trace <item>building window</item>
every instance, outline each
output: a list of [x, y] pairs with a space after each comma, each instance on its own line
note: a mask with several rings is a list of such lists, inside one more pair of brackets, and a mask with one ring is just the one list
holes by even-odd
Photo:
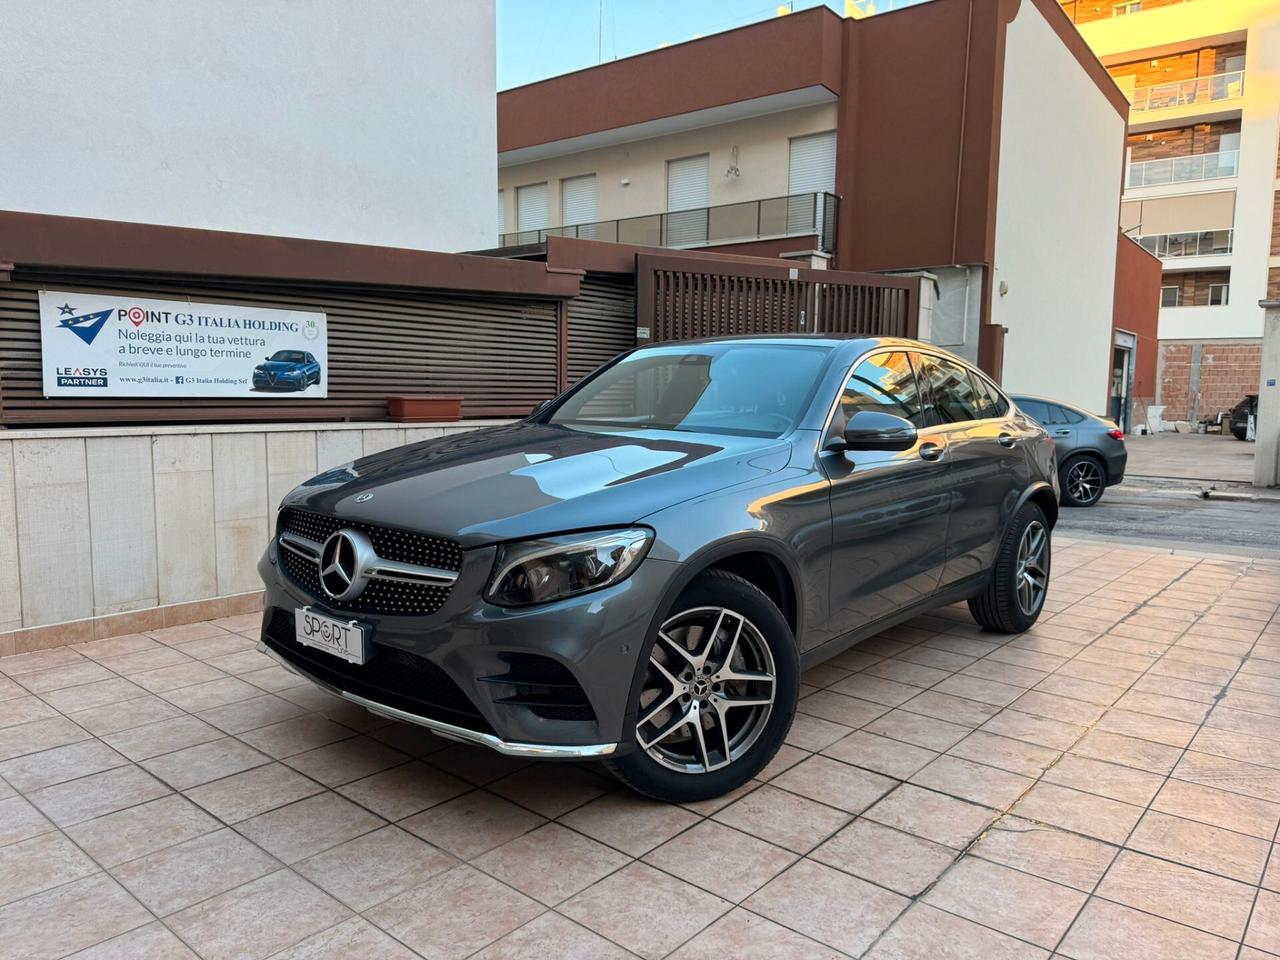
[[1209, 305], [1228, 305], [1229, 299], [1229, 284], [1210, 284], [1208, 298]]
[[499, 189], [497, 193], [497, 231], [500, 239], [505, 233], [505, 195], [503, 190]]
[[1113, 17], [1118, 17], [1140, 12], [1142, 5], [1142, 0], [1124, 0], [1124, 2], [1113, 3], [1112, 12]]
[[564, 231], [569, 235], [590, 239], [595, 239], [595, 224], [597, 220], [597, 191], [595, 174], [566, 178], [561, 181], [561, 226], [576, 228]]
[[516, 205], [517, 229], [522, 232], [543, 230], [548, 226], [547, 182], [518, 187], [516, 191]]
[[708, 215], [706, 209], [709, 205], [709, 154], [667, 161], [667, 205], [665, 246], [685, 246], [708, 242]]
[[789, 170], [786, 233], [791, 234], [809, 233], [822, 234], [823, 198], [818, 195], [835, 192], [836, 144], [835, 130], [792, 138], [789, 142]]
[[1177, 286], [1161, 286], [1160, 307], [1176, 307], [1180, 305], [1180, 288]]

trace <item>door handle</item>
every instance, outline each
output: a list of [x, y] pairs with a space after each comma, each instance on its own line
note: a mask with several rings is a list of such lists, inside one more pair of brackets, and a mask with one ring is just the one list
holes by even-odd
[[930, 442], [926, 442], [919, 447], [919, 454], [922, 459], [927, 461], [936, 462], [942, 458], [944, 451], [944, 447], [938, 443]]
[[999, 444], [1004, 447], [1010, 448], [1015, 446], [1018, 440], [1016, 436], [1006, 433], [999, 434], [998, 440]]
[[1067, 429], [1060, 430], [1056, 430], [1052, 436], [1059, 437], [1066, 437], [1070, 435], [1071, 431]]

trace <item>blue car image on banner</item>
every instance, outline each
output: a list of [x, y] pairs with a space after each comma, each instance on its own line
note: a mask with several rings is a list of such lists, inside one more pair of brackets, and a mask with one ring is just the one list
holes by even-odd
[[321, 382], [321, 366], [312, 353], [298, 350], [278, 350], [253, 369], [252, 386], [254, 390], [269, 390], [300, 391]]

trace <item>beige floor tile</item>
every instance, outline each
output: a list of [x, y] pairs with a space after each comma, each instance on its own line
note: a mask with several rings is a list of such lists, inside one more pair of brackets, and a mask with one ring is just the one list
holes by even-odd
[[205, 662], [210, 666], [232, 675], [240, 675], [263, 669], [275, 665], [275, 661], [266, 655], [258, 652], [252, 648], [253, 641], [249, 641], [250, 646], [238, 651], [207, 658]]
[[1086, 892], [1091, 891], [1115, 857], [1117, 849], [1100, 841], [1010, 816], [1002, 818], [983, 835], [972, 849], [974, 855]]
[[[393, 723], [369, 732], [368, 736], [409, 756], [417, 758], [437, 753], [451, 746], [450, 742], [437, 736], [421, 726], [405, 723]], [[484, 750], [483, 752], [492, 754], [492, 751]]]
[[999, 712], [1000, 706], [985, 703], [942, 692], [936, 688], [921, 693], [903, 705], [901, 709], [972, 729], [981, 725]]
[[[516, 771], [532, 765], [530, 761], [519, 758], [504, 756], [486, 748], [462, 744], [452, 744], [444, 749], [432, 752], [427, 756], [431, 764], [473, 784], [485, 785], [504, 777]], [[387, 728], [369, 734], [377, 739]], [[392, 743], [404, 752], [410, 752], [403, 747]]]
[[408, 762], [409, 756], [387, 745], [366, 736], [358, 736], [330, 744], [290, 757], [285, 761], [289, 766], [330, 787], [335, 787]]
[[1033, 689], [1010, 705], [1013, 709], [1052, 720], [1079, 725], [1088, 725], [1096, 722], [1106, 710], [1106, 706], [1091, 703]]
[[1235, 943], [1125, 906], [1094, 898], [1089, 901], [1060, 946], [1061, 955], [1078, 960], [1172, 960], [1234, 960], [1237, 947]]
[[812, 756], [772, 780], [773, 785], [827, 805], [856, 814], [869, 806], [896, 786], [896, 780], [823, 756]]
[[924, 896], [926, 903], [1051, 950], [1071, 924], [1087, 898], [1086, 894], [1035, 876], [978, 858], [964, 857]]
[[224, 678], [226, 674], [197, 660], [189, 660], [188, 662], [162, 667], [153, 670], [130, 675], [133, 682], [151, 692], [157, 694], [196, 684], [214, 681]]
[[933, 751], [945, 751], [971, 733], [970, 727], [899, 709], [887, 714], [866, 725], [865, 731]]
[[417, 960], [417, 955], [360, 917], [353, 917], [306, 938], [299, 943], [272, 956], [271, 960], [360, 960]]
[[262, 690], [238, 678], [229, 676], [167, 691], [162, 694], [163, 699], [190, 713], [195, 713], [218, 706], [244, 700], [261, 695]]
[[803, 699], [798, 708], [799, 712], [824, 719], [853, 729], [858, 728], [887, 712], [890, 708], [885, 705], [864, 700], [827, 690], [821, 690]]
[[1090, 759], [1073, 754], [1067, 754], [1045, 772], [1043, 779], [1048, 782], [1145, 807], [1166, 782], [1163, 776], [1132, 767]]
[[951, 755], [942, 755], [912, 777], [910, 782], [950, 796], [1002, 810], [1012, 805], [1034, 783], [1032, 779]]
[[1049, 719], [1009, 708], [989, 719], [976, 733], [995, 735], [1059, 751], [1068, 749], [1088, 729], [1084, 725]]
[[291, 864], [385, 825], [383, 820], [336, 794], [326, 792], [259, 815], [239, 823], [235, 829], [281, 861]]
[[203, 743], [141, 761], [142, 767], [174, 788], [184, 790], [269, 763], [270, 758], [235, 738], [226, 737], [219, 740]]
[[905, 780], [939, 755], [933, 751], [864, 731], [854, 732], [825, 748], [822, 754], [900, 780]]
[[955, 849], [961, 849], [986, 828], [996, 815], [993, 810], [957, 799], [921, 787], [905, 784], [864, 812], [864, 816], [868, 819]]
[[280, 694], [287, 690], [299, 688], [303, 686], [310, 686], [310, 682], [279, 666], [273, 666], [249, 672], [238, 675], [238, 679], [249, 683], [259, 690], [276, 694]]
[[549, 818], [555, 818], [600, 796], [617, 788], [616, 782], [596, 774], [582, 766], [550, 763], [535, 763], [492, 783], [488, 789], [497, 794]]
[[1259, 893], [1244, 941], [1255, 948], [1280, 956], [1280, 895], [1264, 889]]
[[1043, 960], [1049, 955], [1047, 950], [1041, 949], [965, 919], [934, 908], [924, 903], [916, 903], [889, 929], [866, 955], [867, 960], [922, 960], [926, 958], [953, 960]]
[[37, 672], [85, 662], [85, 657], [71, 647], [57, 647], [0, 658], [0, 673], [13, 677], [27, 675]]
[[527, 895], [549, 906], [558, 904], [628, 863], [628, 857], [596, 841], [556, 823], [548, 823], [494, 849], [472, 861], [475, 866]]
[[162, 644], [140, 633], [135, 633], [106, 638], [73, 645], [73, 649], [87, 657], [100, 661], [110, 658], [148, 650], [163, 649]]
[[729, 910], [731, 906], [728, 902], [642, 863], [633, 863], [577, 895], [559, 908], [560, 912], [629, 950], [650, 960], [664, 956]]
[[346, 908], [291, 871], [279, 870], [166, 918], [166, 924], [205, 960], [260, 960], [291, 946], [349, 916]]
[[865, 819], [858, 819], [809, 854], [812, 859], [883, 886], [908, 897], [917, 896], [953, 862], [957, 852], [949, 848]]
[[293, 869], [357, 912], [361, 912], [426, 881], [456, 864], [456, 859], [396, 827], [387, 826], [351, 840], [297, 863]]
[[122, 754], [135, 762], [175, 751], [198, 744], [220, 739], [223, 735], [221, 731], [194, 717], [186, 715], [181, 715], [104, 736], [104, 741]]
[[268, 694], [210, 708], [199, 713], [200, 718], [227, 733], [234, 735], [303, 715], [306, 709], [282, 698]]
[[85, 740], [16, 758], [0, 763], [0, 776], [18, 791], [28, 792], [123, 765], [129, 761], [99, 740]]
[[180, 643], [175, 646], [184, 653], [199, 660], [205, 660], [251, 650], [256, 646], [256, 641], [233, 633], [224, 634]]
[[1280, 805], [1177, 779], [1169, 779], [1151, 804], [1155, 810], [1269, 840], [1275, 836], [1280, 814]]
[[1280, 802], [1280, 771], [1266, 767], [1188, 750], [1175, 769], [1174, 776], [1180, 779], [1272, 802]]
[[420, 761], [412, 761], [338, 787], [338, 792], [389, 820], [399, 820], [468, 792], [470, 788], [465, 782]]
[[288, 757], [354, 736], [354, 731], [325, 718], [312, 715], [305, 715], [262, 727], [240, 734], [240, 738], [263, 752], [277, 759]]
[[220, 894], [270, 873], [280, 867], [276, 861], [232, 830], [223, 828], [114, 867], [111, 874], [156, 916], [163, 917], [203, 900]]
[[1020, 740], [977, 730], [948, 750], [949, 754], [1026, 777], [1037, 777], [1060, 756], [1059, 751]]
[[432, 844], [464, 860], [473, 858], [533, 829], [544, 822], [544, 818], [485, 791], [474, 791], [401, 821], [399, 825]]
[[697, 815], [678, 806], [643, 797], [629, 790], [615, 790], [561, 816], [558, 820], [576, 830], [634, 857], [639, 857], [699, 821]]
[[233, 824], [319, 793], [324, 787], [280, 763], [273, 762], [186, 790], [189, 798], [227, 824]]
[[157, 644], [155, 648], [133, 653], [105, 658], [100, 661], [101, 665], [122, 676], [129, 676], [163, 667], [189, 662], [191, 658], [172, 648]]
[[1026, 686], [1009, 684], [964, 673], [960, 673], [948, 678], [931, 689], [937, 692], [997, 707], [1004, 707], [1011, 703], [1026, 691]]
[[223, 636], [228, 632], [210, 622], [199, 622], [190, 624], [183, 624], [149, 631], [145, 631], [145, 635], [167, 645], [173, 645], [211, 637]]
[[1121, 843], [1142, 815], [1144, 808], [1045, 782], [1039, 782], [1011, 811], [1017, 816], [1038, 821], [1116, 844]]
[[771, 921], [739, 907], [722, 917], [671, 955], [671, 960], [724, 960], [727, 956], [739, 960], [839, 960], [845, 955]]
[[1241, 940], [1253, 903], [1255, 888], [1239, 882], [1127, 850], [1121, 852], [1098, 887], [1095, 895], [1234, 940]]
[[556, 913], [547, 911], [475, 954], [473, 960], [631, 960], [634, 955], [611, 943], [592, 931]]
[[67, 960], [148, 960], [198, 960], [195, 954], [161, 923], [155, 921], [72, 954]]
[[14, 795], [0, 801], [0, 845], [17, 842], [56, 829], [52, 823], [24, 798]]
[[753, 779], [720, 796], [707, 799], [679, 804], [682, 808], [699, 816], [710, 816], [739, 800], [761, 786], [761, 781]]
[[818, 751], [838, 741], [853, 731], [851, 727], [804, 713], [797, 713], [785, 739], [785, 743], [806, 751]]
[[1182, 748], [1175, 747], [1095, 729], [1088, 734], [1072, 748], [1072, 753], [1093, 759], [1129, 766], [1164, 776], [1169, 773], [1182, 755]]
[[100, 737], [152, 723], [181, 716], [182, 711], [173, 705], [155, 696], [148, 694], [141, 697], [75, 712], [69, 718], [94, 735]]
[[1280, 768], [1280, 740], [1272, 739], [1276, 734], [1274, 719], [1273, 726], [1262, 736], [1207, 725], [1199, 731], [1192, 743], [1192, 749], [1205, 753], [1230, 758], [1273, 768]]
[[907, 899], [857, 878], [809, 860], [802, 860], [768, 884], [744, 903], [747, 908], [806, 936], [847, 953], [857, 955], [867, 948], [911, 902]]
[[440, 960], [460, 960], [504, 936], [542, 912], [543, 906], [467, 865], [460, 865], [370, 910], [366, 918], [424, 956]]
[[839, 680], [829, 687], [835, 692], [891, 707], [899, 706], [920, 692], [919, 687], [864, 673], [856, 673]]
[[788, 792], [767, 783], [714, 814], [714, 819], [797, 853], [805, 853], [829, 837], [851, 819], [848, 813]]
[[1114, 709], [1118, 709], [1150, 716], [1161, 719], [1172, 719], [1198, 727], [1204, 721], [1207, 709], [1205, 704], [1160, 694], [1131, 690], [1117, 702]]
[[76, 661], [50, 669], [15, 675], [15, 679], [30, 692], [39, 694], [87, 683], [111, 679], [115, 676], [109, 671], [93, 661], [78, 657]]
[[61, 832], [48, 832], [0, 848], [0, 905], [12, 902], [89, 875], [98, 872], [98, 866]]
[[28, 798], [54, 823], [63, 827], [97, 817], [162, 796], [170, 792], [165, 785], [138, 767], [124, 766], [32, 792]]
[[148, 912], [116, 882], [105, 874], [97, 873], [43, 892], [0, 908], [0, 927], [5, 933], [0, 943], [0, 955], [7, 960], [37, 960], [58, 958], [93, 945], [145, 924], [152, 918]]
[[[45, 701], [52, 707], [64, 714], [137, 698], [145, 695], [146, 690], [123, 678], [118, 677], [57, 690], [42, 695]], [[0, 708], [6, 707], [17, 701], [0, 704]]]
[[796, 854], [758, 838], [713, 821], [707, 820], [673, 838], [644, 857], [645, 862], [724, 899], [739, 902], [761, 887], [796, 860]]
[[1252, 884], [1259, 882], [1270, 846], [1267, 841], [1156, 811], [1147, 811], [1127, 844], [1130, 848]]
[[66, 828], [68, 835], [105, 868], [110, 868], [210, 832], [219, 828], [218, 822], [179, 795], [169, 795]]

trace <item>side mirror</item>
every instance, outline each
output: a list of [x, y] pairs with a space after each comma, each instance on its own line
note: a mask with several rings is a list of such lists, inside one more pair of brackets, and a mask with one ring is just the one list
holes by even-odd
[[844, 431], [843, 441], [833, 445], [834, 448], [852, 451], [901, 451], [910, 449], [917, 443], [917, 430], [909, 421], [888, 413], [864, 410], [857, 413], [851, 418]]

